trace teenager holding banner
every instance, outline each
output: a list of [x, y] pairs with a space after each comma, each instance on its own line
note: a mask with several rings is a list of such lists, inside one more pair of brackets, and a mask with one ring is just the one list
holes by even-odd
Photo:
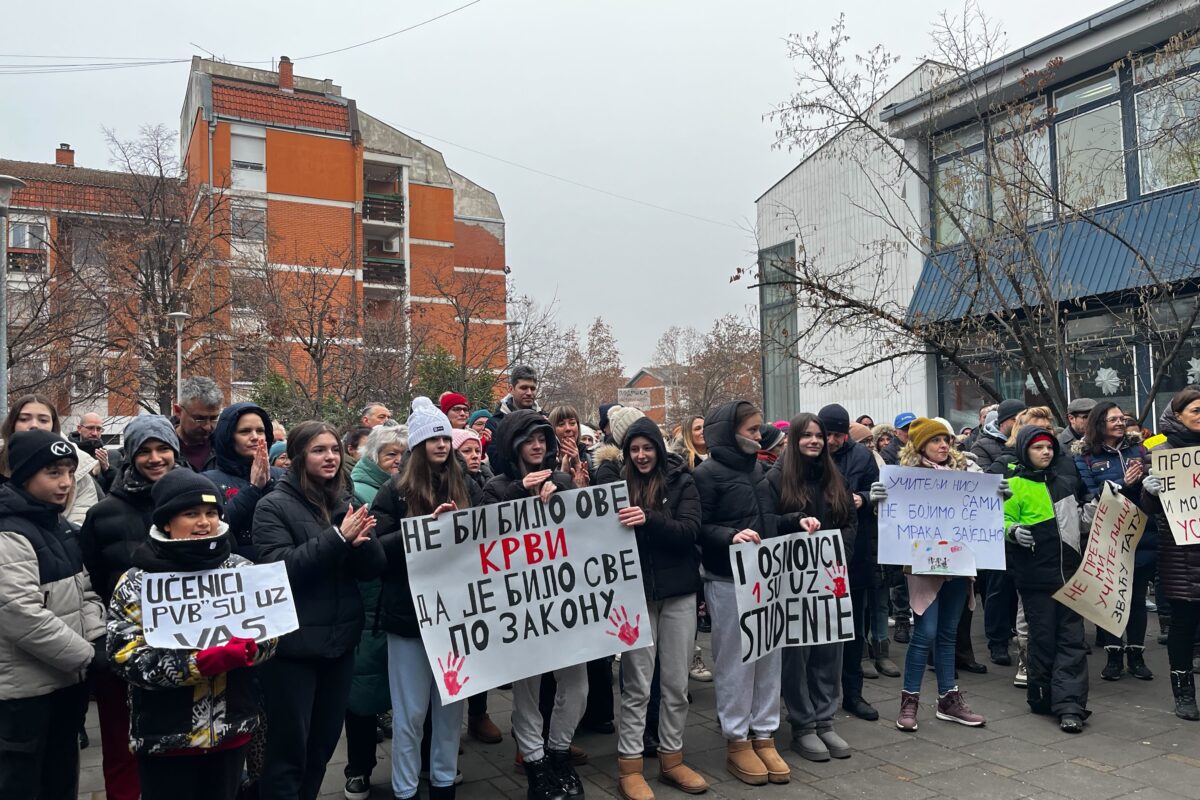
[[340, 738], [354, 667], [354, 652], [364, 624], [364, 609], [357, 582], [379, 576], [387, 563], [380, 543], [372, 535], [374, 521], [365, 507], [349, 511], [349, 472], [343, 469], [339, 437], [335, 428], [324, 422], [310, 421], [298, 425], [288, 434], [289, 471], [270, 494], [257, 503], [253, 524], [253, 542], [264, 562], [282, 562], [286, 565], [294, 596], [299, 629], [282, 638], [277, 656], [263, 667], [263, 688], [268, 717], [265, 760], [258, 795], [264, 800], [313, 800], [319, 791], [328, 762]]
[[[582, 784], [572, 764], [571, 741], [584, 712], [587, 696], [587, 666], [582, 663], [553, 671], [557, 686], [547, 741], [542, 738], [543, 719], [539, 706], [541, 676], [536, 674], [513, 683], [512, 725], [529, 783], [528, 796], [529, 800], [560, 800], [584, 795]], [[553, 428], [540, 413], [530, 409], [518, 409], [503, 416], [488, 455], [495, 475], [484, 488], [482, 503], [489, 504], [535, 496], [546, 502], [557, 491], [567, 491], [574, 488], [571, 476], [558, 470], [558, 448]]]
[[735, 401], [713, 408], [705, 418], [704, 435], [710, 457], [695, 468], [694, 477], [703, 504], [700, 538], [703, 580], [708, 610], [712, 618], [713, 673], [718, 718], [727, 743], [727, 770], [747, 785], [782, 784], [790, 782], [790, 768], [775, 748], [774, 733], [779, 726], [781, 652], [777, 650], [751, 663], [742, 663], [738, 610], [729, 553], [731, 543], [760, 542], [769, 532], [765, 514], [765, 475], [757, 459], [763, 417], [749, 401]]
[[643, 776], [643, 742], [656, 658], [660, 669], [661, 697], [658, 725], [660, 780], [689, 794], [704, 793], [708, 787], [704, 778], [683, 763], [683, 734], [687, 719], [689, 668], [696, 628], [695, 599], [700, 583], [696, 541], [701, 522], [701, 502], [692, 477], [680, 457], [669, 453], [657, 425], [645, 417], [635, 420], [623, 434], [624, 464], [621, 475], [629, 487], [630, 507], [617, 512], [622, 524], [634, 530], [637, 541], [655, 645], [626, 653], [621, 661], [622, 679], [618, 753], [619, 791], [624, 800], [653, 800], [654, 795]]
[[[909, 732], [918, 730], [920, 690], [931, 649], [938, 690], [936, 718], [973, 727], [985, 725], [985, 718], [970, 709], [957, 686], [955, 675], [955, 652], [958, 624], [965, 607], [974, 604], [973, 578], [905, 574], [908, 592], [916, 619], [905, 660], [900, 712], [896, 721], [897, 728]], [[909, 440], [898, 455], [900, 466], [925, 468], [937, 470], [980, 471], [969, 459], [952, 446], [952, 434], [942, 422], [918, 417], [908, 428]], [[886, 487], [880, 482], [871, 487], [871, 501], [877, 504], [887, 500]], [[999, 493], [1005, 500], [1012, 493], [1006, 481], [1001, 481]]]
[[[812, 413], [801, 413], [791, 421], [785, 455], [766, 476], [766, 513], [772, 534], [780, 535], [806, 531], [841, 529], [847, 564], [851, 563], [855, 539], [855, 507], [843, 476], [833, 461], [826, 442], [827, 432], [820, 419]], [[849, 744], [833, 730], [833, 717], [841, 698], [841, 684], [844, 646], [841, 641], [825, 644], [784, 648], [782, 659], [782, 687], [792, 731], [792, 749], [807, 760], [820, 762], [852, 756]]]
[[116, 672], [129, 683], [131, 725], [126, 732], [126, 746], [136, 754], [143, 800], [235, 800], [239, 786], [246, 748], [262, 717], [262, 700], [254, 667], [275, 655], [277, 639], [258, 644], [252, 639], [233, 638], [224, 644], [199, 650], [156, 648], [147, 643], [141, 592], [146, 574], [245, 568], [252, 563], [233, 553], [227, 524], [223, 522], [224, 502], [213, 482], [184, 468], [169, 473], [153, 485], [152, 526], [132, 555], [132, 566], [118, 581], [109, 604], [107, 652]]
[[[1158, 497], [1162, 489], [1162, 479], [1151, 473], [1144, 480], [1146, 510], [1153, 514], [1160, 533], [1158, 537], [1158, 569], [1161, 589], [1170, 602], [1171, 620], [1167, 644], [1176, 716], [1191, 721], [1200, 720], [1200, 713], [1196, 701], [1195, 676], [1192, 670], [1193, 639], [1200, 620], [1200, 545], [1181, 546], [1177, 544]], [[1190, 386], [1177, 393], [1161, 416], [1159, 431], [1167, 436], [1167, 441], [1154, 450], [1200, 446], [1200, 389]]]
[[409, 517], [436, 515], [476, 504], [480, 494], [453, 447], [452, 430], [449, 420], [427, 397], [414, 398], [408, 422], [408, 457], [400, 473], [387, 482], [378, 492], [372, 506], [387, 559], [380, 604], [379, 625], [387, 634], [389, 677], [393, 711], [392, 766], [392, 795], [405, 800], [416, 797], [421, 766], [421, 742], [426, 715], [431, 714], [429, 773], [431, 798], [454, 798], [463, 711], [463, 701], [443, 705], [435, 681], [420, 634], [420, 626], [409, 583], [406, 552], [400, 522]]

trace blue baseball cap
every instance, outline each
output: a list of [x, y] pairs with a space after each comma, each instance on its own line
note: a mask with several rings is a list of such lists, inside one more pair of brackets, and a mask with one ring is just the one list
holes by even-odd
[[917, 416], [911, 412], [902, 412], [894, 419], [894, 427], [898, 429], [902, 429], [907, 427], [917, 419]]

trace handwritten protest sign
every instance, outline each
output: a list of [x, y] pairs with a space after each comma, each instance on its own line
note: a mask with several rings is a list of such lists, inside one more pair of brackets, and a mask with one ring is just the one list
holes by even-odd
[[554, 494], [547, 504], [533, 497], [442, 514], [437, 520], [427, 517], [405, 519], [396, 535], [403, 537], [411, 589], [427, 657], [438, 681], [442, 702], [451, 702], [512, 681], [652, 644], [636, 539], [631, 530], [619, 525], [616, 510], [629, 506], [627, 485], [622, 482]]
[[911, 565], [913, 574], [941, 575], [946, 576], [977, 576], [977, 571], [973, 551], [965, 545], [952, 543], [945, 540], [930, 542], [917, 540], [912, 543], [913, 552]]
[[1200, 544], [1200, 447], [1192, 447], [1152, 451], [1153, 467], [1151, 472], [1162, 480], [1162, 489], [1159, 498], [1176, 544], [1181, 546]]
[[730, 557], [738, 608], [743, 662], [755, 661], [781, 647], [823, 644], [854, 639], [851, 601], [847, 576], [847, 562], [840, 531], [826, 530], [811, 534], [798, 533], [767, 539], [758, 544], [749, 541], [730, 546]]
[[193, 572], [144, 573], [141, 596], [143, 627], [147, 643], [153, 647], [165, 649], [203, 649], [224, 644], [233, 637], [250, 638], [260, 642], [294, 631], [299, 627], [285, 564], [279, 563]]
[[1005, 570], [1003, 502], [997, 494], [1001, 477], [997, 475], [888, 465], [882, 468], [880, 480], [887, 488], [888, 498], [878, 506], [879, 534], [878, 563], [911, 566], [913, 562], [913, 541], [937, 542], [942, 540], [970, 547], [977, 569]]
[[1099, 502], [1081, 564], [1070, 581], [1052, 596], [1092, 622], [1119, 637], [1123, 634], [1128, 622], [1131, 600], [1131, 588], [1136, 548], [1146, 527], [1147, 517], [1124, 495], [1117, 493], [1106, 483]]

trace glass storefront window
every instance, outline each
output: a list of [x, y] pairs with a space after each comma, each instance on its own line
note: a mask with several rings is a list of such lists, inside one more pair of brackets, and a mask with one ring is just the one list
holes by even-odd
[[1059, 114], [1119, 92], [1120, 87], [1118, 77], [1115, 72], [1108, 72], [1079, 82], [1054, 93], [1054, 104]]
[[994, 218], [998, 225], [1017, 229], [1047, 221], [1051, 218], [1053, 190], [1051, 176], [1048, 131], [1044, 129], [1010, 137], [995, 144], [993, 148], [992, 203]]
[[1191, 75], [1139, 93], [1136, 98], [1137, 123], [1142, 192], [1152, 192], [1200, 179], [1200, 99], [1200, 75]]
[[[1189, 385], [1200, 385], [1200, 340], [1186, 340], [1175, 358], [1169, 366], [1154, 398], [1156, 407], [1147, 415], [1144, 425], [1154, 430], [1158, 430], [1158, 419], [1169, 406], [1174, 394]], [[1165, 356], [1164, 350], [1156, 347], [1152, 355], [1156, 370]]]
[[1081, 209], [1093, 208], [1122, 200], [1126, 197], [1121, 105], [1115, 102], [1056, 124], [1057, 160], [1060, 198], [1068, 207]]
[[1070, 394], [1072, 398], [1088, 397], [1097, 400], [1108, 400], [1118, 404], [1126, 413], [1136, 413], [1138, 409], [1135, 396], [1136, 386], [1135, 354], [1132, 346], [1119, 342], [1114, 342], [1109, 346], [1105, 346], [1075, 354], [1070, 359]]
[[[979, 388], [975, 382], [966, 376], [955, 365], [943, 364], [940, 372], [942, 407], [942, 414], [952, 425], [957, 433], [965, 427], [975, 428], [978, 424], [978, 415], [981, 408], [992, 403]], [[990, 367], [984, 366], [989, 375], [991, 371]]]
[[[937, 245], [950, 246], [964, 242], [965, 236], [961, 226], [965, 226], [972, 232], [985, 230], [988, 224], [986, 165], [983, 150], [979, 151], [936, 164], [934, 168], [934, 190], [946, 205], [950, 206], [949, 212], [941, 203], [935, 202], [934, 211]], [[951, 212], [958, 220], [958, 225], [951, 217]]]

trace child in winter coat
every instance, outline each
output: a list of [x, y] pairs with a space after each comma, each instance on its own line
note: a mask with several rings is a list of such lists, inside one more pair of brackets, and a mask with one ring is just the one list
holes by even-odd
[[105, 665], [103, 605], [91, 588], [75, 532], [63, 516], [75, 485], [76, 449], [50, 431], [33, 430], [13, 433], [5, 446], [11, 480], [0, 489], [0, 741], [0, 798], [76, 798], [79, 766], [78, 732], [82, 726], [88, 702], [86, 675]]
[[1011, 466], [1007, 477], [1013, 494], [1005, 503], [1006, 562], [1022, 601], [1029, 630], [1027, 703], [1035, 713], [1057, 715], [1063, 732], [1080, 733], [1087, 715], [1088, 680], [1083, 622], [1078, 614], [1051, 596], [1073, 575], [1081, 561], [1081, 525], [1076, 485], [1051, 468], [1061, 446], [1051, 432], [1030, 425], [1019, 432], [1016, 444], [1017, 462]]
[[252, 563], [233, 553], [228, 526], [222, 521], [225, 505], [215, 485], [205, 477], [183, 469], [172, 471], [159, 480], [151, 491], [155, 506], [148, 538], [134, 553], [133, 566], [119, 579], [110, 602], [108, 655], [116, 671], [130, 684], [130, 748], [136, 753], [143, 800], [234, 800], [239, 786], [247, 744], [260, 724], [262, 705], [255, 671], [249, 669], [273, 656], [277, 642], [274, 638], [257, 645], [253, 639], [233, 638], [226, 643], [198, 650], [157, 648], [148, 643], [143, 623], [142, 592], [145, 574], [243, 568]]

